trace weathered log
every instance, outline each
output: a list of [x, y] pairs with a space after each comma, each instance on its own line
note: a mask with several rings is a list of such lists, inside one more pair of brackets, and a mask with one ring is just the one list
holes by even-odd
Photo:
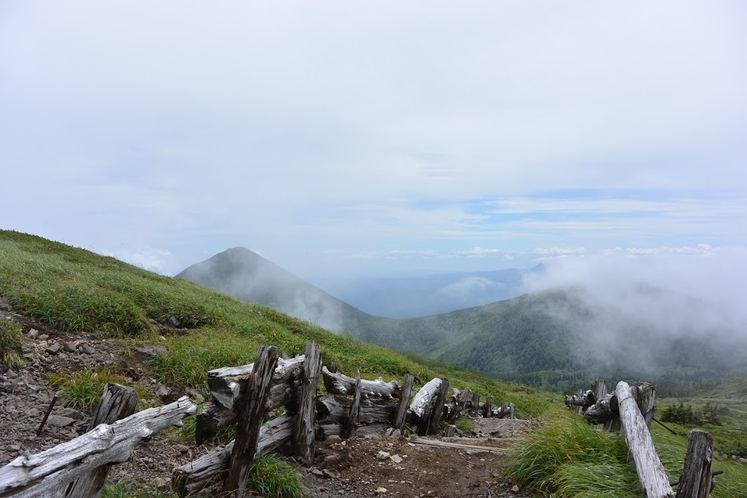
[[[107, 383], [104, 387], [100, 400], [88, 425], [87, 432], [102, 424], [110, 424], [130, 416], [135, 412], [138, 396], [134, 389], [114, 383]], [[111, 465], [104, 465], [93, 470], [77, 479], [69, 485], [65, 494], [66, 498], [77, 498], [100, 497]]]
[[619, 412], [618, 400], [616, 395], [614, 394], [607, 394], [586, 410], [584, 416], [591, 424], [602, 424], [618, 416]]
[[299, 407], [294, 428], [293, 439], [294, 450], [304, 464], [312, 465], [314, 457], [314, 449], [315, 429], [317, 388], [322, 361], [321, 356], [321, 351], [318, 345], [309, 340], [306, 345], [303, 379], [299, 398]]
[[414, 380], [414, 376], [411, 374], [405, 374], [400, 399], [392, 426], [396, 430], [401, 430], [404, 426], [409, 400], [411, 396]]
[[[172, 489], [182, 498], [198, 492], [211, 485], [220, 483], [229, 470], [231, 456], [235, 442], [231, 441], [227, 446], [218, 448], [198, 459], [190, 463], [172, 469], [171, 483]], [[257, 454], [266, 454], [274, 451], [284, 443], [290, 441], [295, 418], [287, 413], [264, 424], [260, 430], [257, 446]]]
[[197, 407], [185, 396], [166, 406], [144, 410], [112, 424], [101, 424], [90, 431], [72, 440], [35, 455], [19, 456], [0, 470], [0, 496], [26, 497], [39, 496], [60, 496], [70, 482], [94, 469], [107, 464], [128, 461], [132, 450], [137, 443], [168, 427], [182, 425], [182, 419], [187, 415], [194, 414]]
[[261, 345], [258, 351], [253, 370], [249, 378], [241, 383], [237, 433], [233, 450], [231, 454], [231, 467], [223, 489], [226, 494], [234, 494], [238, 498], [246, 496], [249, 473], [253, 461], [256, 455], [259, 433], [266, 414], [266, 403], [275, 370], [278, 362], [276, 347]]
[[607, 389], [606, 381], [602, 379], [598, 379], [591, 383], [591, 391], [593, 395], [595, 400], [600, 400], [608, 394]]
[[454, 437], [456, 433], [456, 425], [450, 424], [444, 428], [442, 436], [446, 437]]
[[[234, 401], [239, 396], [240, 381], [248, 379], [252, 372], [253, 364], [243, 365], [244, 366], [222, 368], [209, 371], [207, 375], [208, 384], [214, 404], [225, 409], [234, 409]], [[303, 370], [304, 356], [298, 356], [289, 360], [279, 359], [273, 378], [272, 385], [286, 384], [295, 379], [300, 378]], [[276, 407], [284, 405], [287, 401], [281, 399], [275, 400], [275, 398], [284, 396], [284, 389], [280, 389], [269, 397]]]
[[419, 418], [423, 418], [426, 413], [430, 411], [433, 404], [434, 397], [437, 395], [442, 381], [438, 378], [434, 378], [423, 386], [416, 394], [410, 406], [410, 410]]
[[452, 404], [451, 404], [447, 420], [449, 424], [452, 424], [461, 417], [463, 411], [465, 411], [470, 399], [471, 391], [468, 387], [461, 392], [455, 389], [455, 393], [452, 399]]
[[[356, 379], [350, 378], [339, 372], [333, 373], [324, 366], [322, 369], [323, 378], [325, 387], [328, 393], [332, 394], [353, 395], [355, 390], [355, 385]], [[401, 390], [396, 381], [385, 383], [382, 378], [377, 378], [375, 381], [361, 380], [361, 391], [364, 397], [369, 397], [374, 396], [388, 399], [401, 397]]]
[[597, 399], [591, 389], [572, 396], [565, 396], [565, 405], [576, 410], [578, 406], [584, 409], [594, 404]]
[[504, 448], [500, 448], [453, 442], [441, 441], [436, 439], [422, 438], [412, 434], [409, 438], [409, 442], [413, 444], [421, 445], [444, 448], [454, 448], [472, 452], [484, 452], [493, 453], [501, 455], [505, 455], [508, 453], [508, 449]]
[[440, 390], [442, 380], [438, 378], [434, 378], [423, 386], [416, 394], [410, 406], [411, 419], [411, 425], [414, 432], [423, 435], [427, 433], [432, 412], [434, 408], [436, 398]]
[[356, 376], [356, 382], [354, 392], [354, 398], [350, 409], [344, 420], [342, 437], [347, 438], [351, 437], [354, 434], [355, 430], [358, 426], [361, 395], [361, 386], [360, 371], [357, 371]]
[[481, 397], [479, 393], [474, 393], [472, 397], [470, 409], [470, 414], [474, 417], [478, 416], [480, 413], [480, 397]]
[[[317, 419], [320, 424], [325, 423], [336, 423], [343, 424], [346, 417], [352, 407], [353, 401], [349, 397], [328, 394], [318, 398], [316, 405]], [[383, 399], [370, 399], [361, 399], [358, 412], [358, 423], [360, 426], [369, 425], [377, 423], [385, 423], [390, 424], [397, 407], [397, 403]]]
[[444, 378], [440, 386], [430, 418], [428, 425], [428, 433], [432, 434], [436, 434], [440, 433], [440, 423], [444, 410], [445, 404], [449, 391], [449, 382], [447, 378]]
[[483, 416], [487, 418], [492, 416], [492, 396], [486, 396], [486, 401], [483, 407]]
[[225, 410], [213, 404], [206, 404], [201, 408], [200, 412], [196, 417], [195, 442], [199, 445], [213, 438], [217, 434], [219, 427], [227, 426], [236, 423], [238, 418], [238, 414], [232, 410]]
[[649, 383], [641, 383], [636, 387], [635, 394], [636, 402], [643, 417], [646, 423], [646, 427], [650, 430], [651, 422], [653, 417], [655, 397], [655, 393], [654, 386]]
[[[219, 428], [234, 424], [238, 421], [238, 413], [232, 409], [225, 409], [218, 405], [212, 404], [205, 404], [196, 418], [196, 424], [195, 439], [197, 444], [201, 444], [213, 438], [217, 433]], [[300, 388], [300, 380], [294, 378], [282, 383], [272, 385], [266, 403], [266, 410], [270, 412], [282, 406], [286, 406], [289, 411], [294, 413], [297, 408], [293, 402]]]
[[617, 384], [616, 389], [622, 426], [630, 452], [633, 458], [644, 494], [648, 498], [672, 498], [674, 495], [666, 473], [653, 444], [650, 433], [643, 417], [636, 403], [629, 385], [622, 380]]
[[680, 478], [676, 496], [678, 498], [707, 498], [712, 488], [712, 471], [713, 443], [711, 435], [707, 432], [695, 429], [689, 432], [689, 441], [683, 472]]

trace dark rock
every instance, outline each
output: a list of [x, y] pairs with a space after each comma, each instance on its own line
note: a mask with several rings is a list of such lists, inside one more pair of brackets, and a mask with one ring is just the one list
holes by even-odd
[[73, 353], [77, 351], [77, 348], [74, 342], [65, 342], [63, 346], [63, 350], [70, 353]]
[[58, 412], [57, 415], [74, 419], [75, 420], [82, 420], [87, 417], [79, 411], [71, 408], [64, 408]]
[[75, 423], [75, 419], [58, 415], [50, 415], [47, 420], [47, 424], [57, 427], [65, 427], [71, 425]]
[[45, 349], [45, 352], [51, 355], [55, 355], [59, 353], [61, 346], [59, 343], [53, 343]]
[[135, 353], [137, 360], [146, 365], [151, 366], [155, 366], [159, 358], [162, 354], [166, 352], [166, 346], [154, 346], [140, 346], [135, 348]]
[[172, 398], [171, 392], [168, 388], [162, 385], [158, 388], [156, 395], [157, 393], [157, 395], [161, 401], [165, 403], [170, 402], [171, 396]]
[[7, 311], [12, 311], [13, 309], [10, 303], [10, 298], [6, 297], [0, 297], [0, 310]]
[[85, 343], [83, 343], [79, 345], [80, 352], [81, 351], [86, 354], [91, 355], [95, 353], [95, 351], [92, 347]]

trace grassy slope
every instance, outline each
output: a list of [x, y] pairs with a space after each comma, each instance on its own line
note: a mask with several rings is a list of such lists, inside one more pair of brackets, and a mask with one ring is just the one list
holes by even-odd
[[157, 275], [114, 259], [34, 236], [11, 231], [0, 231], [0, 295], [9, 297], [15, 308], [42, 322], [68, 331], [87, 330], [121, 338], [124, 350], [134, 342], [165, 342], [154, 333], [152, 321], [164, 323], [173, 315], [185, 326], [197, 330], [188, 336], [168, 336], [165, 341], [168, 350], [158, 365], [157, 374], [165, 384], [178, 387], [203, 387], [208, 369], [252, 362], [259, 344], [272, 344], [289, 355], [303, 354], [306, 341], [312, 340], [321, 345], [325, 364], [350, 375], [360, 368], [362, 376], [371, 378], [381, 376], [400, 380], [405, 373], [411, 372], [423, 383], [435, 376], [447, 376], [454, 387], [469, 386], [498, 400], [513, 402], [521, 412], [536, 415], [544, 410], [550, 398], [547, 393], [482, 377], [463, 369], [417, 358], [326, 331], [263, 306], [245, 303], [185, 281]]
[[[587, 431], [569, 431], [560, 401], [547, 393], [523, 386], [496, 381], [459, 368], [409, 354], [403, 354], [334, 334], [261, 306], [248, 304], [186, 282], [153, 274], [113, 259], [33, 236], [0, 230], [0, 295], [9, 297], [14, 307], [41, 321], [62, 329], [95, 331], [120, 338], [124, 350], [136, 342], [165, 342], [154, 333], [151, 320], [164, 323], [171, 315], [196, 330], [192, 335], [166, 337], [168, 351], [159, 364], [157, 373], [163, 381], [172, 386], [204, 386], [205, 372], [214, 367], [251, 362], [260, 343], [272, 344], [291, 355], [302, 353], [306, 340], [314, 340], [322, 346], [325, 363], [349, 374], [359, 367], [365, 377], [381, 376], [400, 379], [405, 372], [413, 372], [423, 383], [434, 376], [447, 376], [455, 387], [468, 386], [495, 399], [514, 402], [521, 412], [544, 417], [551, 424], [561, 424], [560, 430], [576, 435], [569, 439], [571, 448], [563, 448], [557, 437], [551, 437], [539, 446], [541, 455], [556, 454], [560, 462], [559, 473], [552, 477], [567, 491], [565, 496], [581, 496], [573, 491], [609, 478], [621, 484], [615, 496], [637, 496], [636, 478], [629, 464], [613, 461], [622, 454], [616, 444], [605, 443], [586, 451], [583, 446], [599, 436]], [[734, 497], [747, 487], [747, 472], [742, 464], [717, 459], [716, 468], [725, 471], [716, 489], [715, 497]], [[684, 456], [684, 435], [672, 441], [663, 431], [654, 430], [657, 444], [675, 447], [666, 457], [669, 472], [677, 473]], [[591, 452], [601, 463], [593, 468], [587, 464], [571, 465]]]

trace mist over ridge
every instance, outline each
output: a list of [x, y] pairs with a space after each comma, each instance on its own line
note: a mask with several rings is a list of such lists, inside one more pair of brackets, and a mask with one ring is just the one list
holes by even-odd
[[[346, 333], [362, 340], [464, 366], [481, 373], [552, 390], [574, 389], [597, 377], [654, 381], [671, 392], [704, 388], [724, 378], [747, 372], [747, 345], [739, 289], [743, 284], [741, 253], [728, 251], [703, 257], [660, 256], [632, 257], [618, 254], [548, 260], [535, 269], [510, 271], [517, 297], [442, 313], [398, 319], [374, 316], [293, 275], [246, 248], [233, 248], [186, 269], [177, 276], [243, 299], [264, 304], [339, 333]], [[453, 282], [444, 285], [444, 274], [437, 278], [417, 277], [410, 283], [405, 276], [398, 280], [403, 290], [397, 293], [394, 287], [388, 296], [406, 310], [408, 291], [417, 307], [422, 305], [413, 289], [423, 288], [424, 282], [437, 283], [428, 289], [432, 296], [445, 288], [454, 293], [464, 289], [464, 298], [479, 297], [481, 275], [452, 273]], [[391, 285], [397, 279], [381, 280]]]

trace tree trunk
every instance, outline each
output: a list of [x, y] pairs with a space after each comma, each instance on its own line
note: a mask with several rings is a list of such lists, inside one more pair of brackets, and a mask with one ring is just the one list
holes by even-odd
[[[114, 383], [106, 383], [102, 395], [87, 428], [87, 432], [101, 424], [110, 424], [130, 416], [135, 412], [138, 398], [134, 389]], [[107, 475], [111, 465], [104, 465], [95, 469], [71, 483], [65, 495], [68, 498], [77, 498], [100, 497]]]
[[616, 387], [622, 426], [630, 452], [633, 458], [644, 494], [648, 498], [672, 498], [674, 495], [663, 466], [657, 454], [644, 419], [636, 403], [629, 385], [621, 380]]
[[252, 463], [256, 455], [260, 429], [263, 424], [266, 413], [266, 403], [278, 359], [275, 347], [262, 345], [258, 351], [253, 370], [248, 380], [241, 381], [237, 436], [231, 456], [231, 468], [224, 487], [224, 492], [228, 494], [235, 493], [236, 498], [243, 498], [247, 493], [246, 485]]

